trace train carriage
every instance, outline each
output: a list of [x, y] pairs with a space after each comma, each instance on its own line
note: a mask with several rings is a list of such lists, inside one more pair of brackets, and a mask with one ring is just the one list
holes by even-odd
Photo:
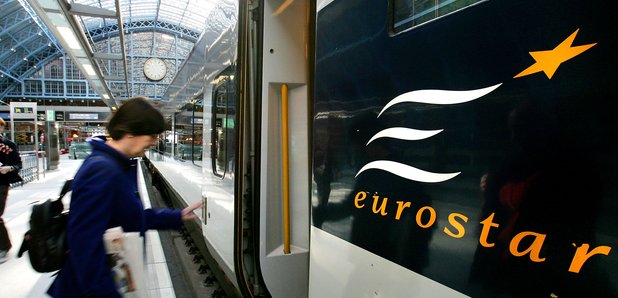
[[[618, 244], [616, 186], [618, 115], [615, 13], [600, 1], [503, 1], [499, 0], [419, 1], [395, 0], [273, 1], [225, 1], [206, 20], [209, 27], [168, 91], [171, 100], [186, 103], [178, 109], [195, 110], [191, 137], [200, 136], [200, 156], [189, 163], [151, 156], [151, 162], [182, 205], [201, 199], [206, 203], [196, 233], [230, 285], [230, 293], [244, 296], [301, 297], [618, 297], [618, 261], [614, 247]], [[195, 183], [181, 182], [189, 176]]]

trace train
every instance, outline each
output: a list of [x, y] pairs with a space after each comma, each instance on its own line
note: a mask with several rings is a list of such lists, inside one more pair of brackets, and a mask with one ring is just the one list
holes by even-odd
[[606, 2], [562, 0], [531, 1], [481, 0], [316, 0], [221, 0], [205, 22], [207, 28], [165, 94], [171, 129], [161, 136], [165, 150], [152, 150], [145, 156], [154, 176], [180, 207], [201, 200], [205, 203], [191, 232], [225, 281], [228, 296], [260, 297], [618, 297], [618, 86], [618, 45], [615, 13]]

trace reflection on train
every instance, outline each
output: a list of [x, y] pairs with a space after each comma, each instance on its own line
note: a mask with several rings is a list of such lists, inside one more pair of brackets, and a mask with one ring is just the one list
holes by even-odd
[[234, 154], [235, 150], [234, 145], [235, 132], [234, 128], [236, 116], [236, 108], [235, 104], [236, 94], [236, 87], [234, 79], [235, 72], [234, 68], [228, 68], [221, 73], [212, 83], [213, 87], [212, 96], [213, 102], [210, 115], [212, 116], [211, 121], [210, 158], [212, 162], [212, 168], [215, 175], [220, 176], [233, 172], [234, 158]]
[[175, 121], [175, 128], [176, 133], [174, 139], [176, 146], [175, 156], [180, 159], [196, 162], [195, 161], [202, 161], [202, 147], [201, 143], [202, 137], [202, 107], [197, 102], [194, 104], [187, 104], [183, 112], [176, 114]]
[[195, 99], [184, 105], [174, 117], [173, 122], [173, 130], [168, 131], [160, 136], [156, 149], [160, 153], [168, 156], [172, 156], [177, 159], [183, 161], [189, 161], [201, 167], [202, 153], [203, 113], [200, 99]]
[[92, 152], [92, 148], [89, 143], [85, 142], [72, 142], [69, 147], [69, 158], [72, 159], [83, 159], [87, 157]]
[[174, 204], [185, 205], [201, 199], [206, 203], [198, 221], [188, 229], [230, 296], [268, 297], [617, 297], [618, 277], [618, 207], [617, 203], [618, 130], [617, 41], [615, 18], [601, 1], [409, 1], [405, 0], [249, 1], [222, 0], [206, 21], [207, 29], [165, 95], [180, 103], [157, 149], [148, 154], [148, 164], [157, 176], [157, 186], [172, 197]]

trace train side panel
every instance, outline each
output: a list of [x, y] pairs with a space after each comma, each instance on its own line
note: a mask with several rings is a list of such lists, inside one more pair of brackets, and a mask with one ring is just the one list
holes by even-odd
[[309, 187], [309, 134], [310, 116], [308, 112], [308, 59], [306, 46], [309, 38], [307, 29], [308, 1], [277, 1], [267, 0], [262, 2], [264, 6], [263, 40], [262, 57], [264, 66], [262, 70], [260, 124], [261, 129], [260, 142], [260, 265], [265, 284], [272, 297], [306, 297], [308, 291], [309, 229], [310, 224]]
[[417, 1], [365, 1], [337, 0], [318, 3], [316, 42], [315, 89], [313, 110], [312, 219], [309, 292], [311, 297], [337, 296], [344, 297], [375, 296], [403, 297], [458, 296], [489, 297], [616, 297], [618, 284], [618, 239], [616, 169], [618, 165], [618, 121], [617, 55], [616, 17], [603, 1], [461, 1], [470, 6], [450, 10], [446, 1], [436, 10]]
[[235, 152], [236, 143], [235, 122], [238, 106], [237, 102], [235, 77], [237, 77], [235, 65], [238, 41], [238, 18], [239, 2], [232, 0], [226, 0], [220, 2], [206, 21], [207, 27], [202, 37], [201, 46], [205, 56], [191, 63], [202, 67], [190, 77], [200, 83], [199, 89], [202, 93], [203, 116], [202, 147], [203, 154], [201, 196], [205, 204], [202, 222], [202, 231], [207, 247], [230, 281], [238, 288], [234, 262], [234, 224], [235, 210], [234, 206], [236, 177]]

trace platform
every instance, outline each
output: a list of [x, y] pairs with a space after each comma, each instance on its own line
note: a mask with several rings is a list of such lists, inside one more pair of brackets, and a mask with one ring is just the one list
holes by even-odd
[[[58, 169], [44, 173], [36, 180], [10, 190], [6, 208], [3, 218], [9, 232], [13, 247], [9, 252], [8, 261], [0, 265], [0, 297], [33, 298], [48, 297], [45, 293], [53, 279], [53, 273], [39, 273], [33, 270], [26, 255], [18, 259], [16, 255], [21, 243], [23, 235], [29, 228], [28, 222], [31, 210], [31, 206], [41, 200], [57, 196], [65, 180], [73, 177], [83, 160], [70, 160], [67, 155], [61, 155]], [[149, 297], [154, 298], [162, 297], [173, 298], [175, 295], [165, 257], [157, 231], [148, 231], [146, 239], [146, 270], [149, 292]], [[138, 181], [145, 207], [150, 207], [150, 202], [145, 187], [144, 179], [140, 176]]]

